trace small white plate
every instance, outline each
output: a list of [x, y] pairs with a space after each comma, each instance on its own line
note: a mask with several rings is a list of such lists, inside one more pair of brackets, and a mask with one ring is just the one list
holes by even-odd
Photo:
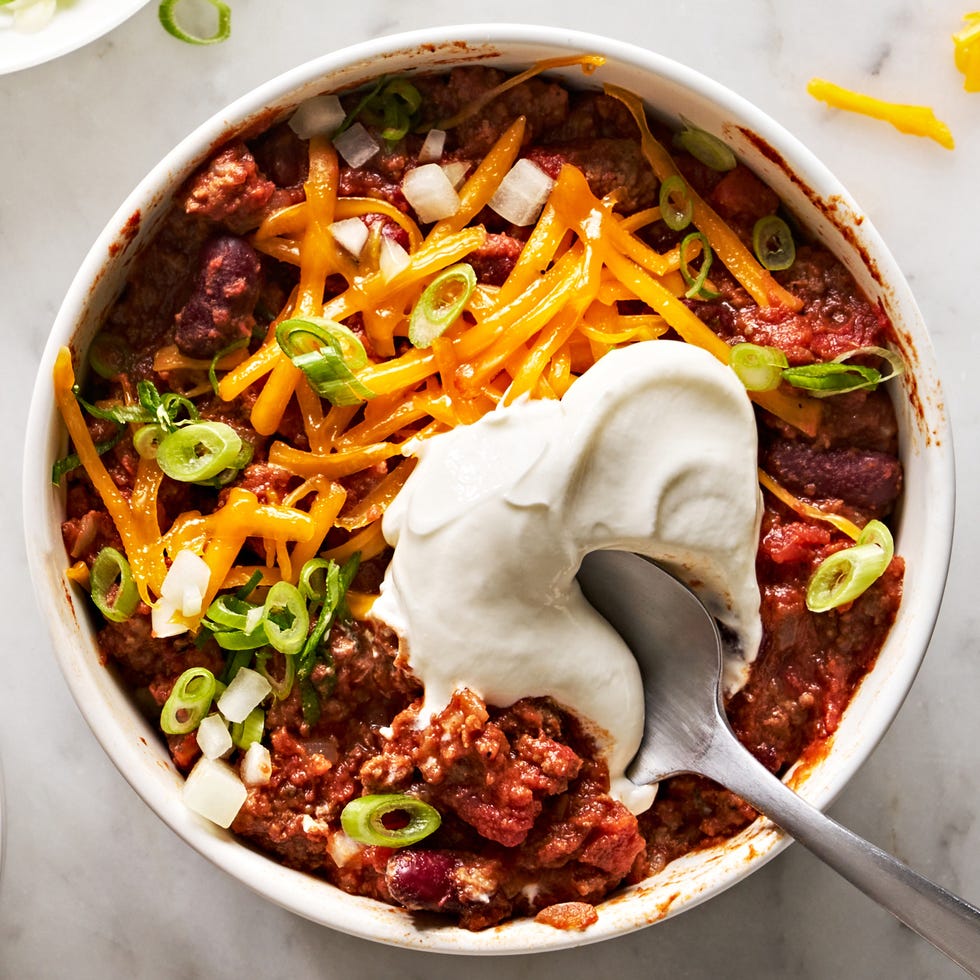
[[[149, 0], [59, 0], [58, 10], [50, 22], [42, 29], [33, 33], [24, 33], [7, 26], [0, 26], [0, 75], [44, 63], [75, 50], [107, 33], [141, 9]], [[0, 19], [4, 18], [0, 8]]]

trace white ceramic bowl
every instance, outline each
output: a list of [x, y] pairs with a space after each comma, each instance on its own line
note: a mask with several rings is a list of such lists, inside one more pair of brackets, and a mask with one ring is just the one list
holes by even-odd
[[[907, 558], [906, 600], [876, 666], [861, 686], [825, 758], [793, 776], [800, 791], [815, 805], [826, 806], [871, 752], [900, 707], [925, 652], [941, 600], [952, 536], [953, 472], [949, 431], [930, 341], [908, 287], [896, 263], [846, 190], [803, 145], [761, 112], [717, 83], [651, 52], [590, 35], [550, 28], [495, 25], [439, 29], [377, 40], [322, 57], [260, 87], [208, 121], [172, 151], [126, 200], [89, 253], [66, 297], [45, 350], [29, 421], [25, 470], [25, 527], [34, 583], [62, 670], [83, 715], [120, 771], [163, 820], [200, 853], [267, 898], [310, 919], [356, 935], [402, 946], [463, 953], [505, 953], [557, 949], [615, 936], [671, 916], [720, 892], [762, 865], [787, 841], [762, 819], [724, 845], [685, 856], [657, 876], [618, 893], [600, 906], [598, 922], [584, 932], [564, 932], [523, 919], [478, 934], [451, 927], [418, 927], [410, 914], [364, 898], [352, 897], [312, 877], [279, 866], [193, 814], [180, 800], [181, 779], [157, 734], [148, 727], [110, 671], [101, 666], [85, 610], [78, 608], [65, 579], [66, 559], [59, 528], [64, 500], [48, 481], [51, 463], [64, 449], [64, 437], [50, 394], [51, 369], [58, 346], [85, 347], [123, 283], [133, 259], [168, 207], [173, 189], [231, 132], [256, 121], [271, 122], [311, 95], [358, 84], [378, 75], [478, 62], [513, 68], [572, 52], [597, 52], [608, 58], [598, 77], [643, 95], [652, 111], [674, 120], [679, 114], [723, 138], [844, 263], [873, 301], [880, 302], [895, 324], [912, 374], [895, 390], [906, 476], [904, 501], [897, 527], [897, 550]], [[583, 84], [578, 68], [564, 72], [571, 84]]]

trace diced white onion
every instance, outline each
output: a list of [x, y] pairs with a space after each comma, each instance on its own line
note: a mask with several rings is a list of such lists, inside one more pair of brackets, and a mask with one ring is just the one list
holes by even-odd
[[440, 165], [453, 187], [458, 190], [463, 183], [470, 165], [463, 161], [452, 161]]
[[335, 241], [356, 258], [359, 257], [368, 239], [369, 231], [364, 221], [357, 217], [353, 217], [334, 222], [329, 226], [329, 230]]
[[542, 169], [528, 159], [522, 159], [517, 161], [502, 181], [488, 203], [493, 210], [506, 220], [515, 225], [524, 226], [532, 224], [538, 217], [555, 183]]
[[233, 746], [233, 741], [226, 722], [220, 715], [215, 713], [207, 716], [200, 721], [196, 734], [196, 741], [205, 757], [209, 759], [218, 759], [225, 755]]
[[420, 164], [438, 161], [441, 157], [443, 153], [447, 134], [444, 130], [436, 129], [431, 129], [427, 134], [420, 149], [418, 156], [418, 161]]
[[212, 760], [203, 755], [188, 775], [183, 788], [183, 800], [189, 808], [223, 828], [229, 828], [248, 796], [245, 785], [229, 764], [220, 760]]
[[175, 557], [161, 585], [161, 596], [174, 604], [183, 616], [190, 617], [198, 615], [201, 611], [204, 596], [207, 591], [210, 579], [210, 568], [200, 556], [188, 549], [182, 549]]
[[341, 829], [330, 835], [327, 845], [327, 852], [338, 867], [344, 867], [360, 854], [363, 846], [351, 838]]
[[253, 742], [246, 751], [241, 763], [241, 777], [246, 786], [258, 786], [268, 784], [271, 778], [272, 772], [271, 754], [268, 748], [259, 742]]
[[423, 223], [428, 223], [448, 217], [456, 213], [460, 205], [458, 194], [442, 168], [438, 164], [430, 163], [415, 168], [407, 172], [403, 179], [401, 188], [405, 197]]
[[345, 131], [333, 139], [333, 144], [349, 166], [356, 168], [362, 166], [380, 151], [380, 146], [361, 123], [355, 123]]
[[189, 625], [183, 620], [177, 603], [163, 596], [154, 603], [151, 612], [151, 624], [153, 637], [166, 638], [184, 633], [189, 630]]
[[300, 105], [289, 120], [288, 125], [300, 138], [307, 139], [316, 135], [330, 135], [338, 129], [346, 115], [338, 97], [334, 95], [320, 95], [307, 100]]
[[240, 668], [217, 702], [218, 709], [228, 721], [238, 723], [243, 722], [254, 708], [258, 706], [271, 690], [269, 682], [259, 673], [249, 668]]
[[411, 260], [409, 253], [394, 239], [382, 236], [379, 255], [379, 268], [383, 280], [386, 284], [410, 264]]

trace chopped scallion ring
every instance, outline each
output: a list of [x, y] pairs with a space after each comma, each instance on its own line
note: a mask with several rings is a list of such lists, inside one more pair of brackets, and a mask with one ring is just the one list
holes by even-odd
[[133, 445], [140, 457], [148, 459], [155, 459], [161, 442], [166, 434], [162, 427], [156, 424], [147, 424], [138, 429], [133, 436]]
[[674, 145], [684, 150], [711, 169], [721, 172], [732, 170], [737, 166], [737, 160], [731, 149], [720, 139], [695, 126], [681, 116], [685, 128], [674, 135]]
[[234, 464], [242, 450], [242, 439], [232, 427], [223, 422], [211, 421], [202, 421], [186, 425], [168, 434], [159, 444], [157, 452], [157, 462], [164, 474], [177, 481], [192, 483], [213, 479]]
[[261, 741], [264, 729], [265, 717], [265, 711], [260, 707], [256, 707], [249, 714], [243, 722], [236, 722], [231, 724], [230, 733], [234, 745], [240, 749], [247, 750], [252, 743]]
[[458, 318], [476, 286], [476, 275], [472, 266], [466, 263], [460, 263], [447, 269], [437, 276], [422, 293], [412, 312], [408, 334], [409, 341], [417, 348], [427, 348]]
[[161, 728], [165, 733], [175, 735], [188, 734], [196, 729], [209, 710], [216, 691], [216, 681], [212, 672], [203, 667], [193, 667], [184, 671], [178, 678], [162, 710], [160, 720]]
[[787, 269], [794, 264], [796, 256], [796, 248], [791, 230], [784, 220], [775, 215], [768, 215], [759, 219], [754, 225], [752, 236], [753, 249], [760, 263], [769, 271], [779, 271]]
[[731, 349], [729, 364], [748, 391], [766, 391], [775, 389], [781, 383], [783, 370], [789, 365], [784, 351], [774, 347], [767, 347], [749, 343], [739, 343]]
[[[692, 232], [683, 239], [680, 245], [680, 271], [689, 288], [684, 294], [687, 298], [710, 299], [717, 298], [719, 294], [705, 287], [708, 275], [713, 259], [713, 254], [707, 238], [702, 232]], [[700, 242], [702, 250], [702, 260], [700, 268], [695, 275], [689, 267], [687, 259], [688, 246], [695, 241]]]
[[95, 604], [106, 619], [115, 622], [123, 622], [132, 616], [139, 602], [139, 592], [128, 561], [117, 549], [108, 546], [101, 549], [93, 564], [90, 576], [91, 596]]
[[301, 369], [315, 392], [335, 405], [355, 405], [372, 398], [374, 394], [356, 378], [354, 372], [367, 364], [367, 354], [360, 340], [345, 325], [323, 318], [288, 319], [278, 325], [276, 335], [278, 344], [296, 366]]
[[671, 230], [680, 231], [689, 225], [693, 217], [693, 202], [686, 183], [679, 175], [674, 174], [669, 177], [661, 184], [659, 196], [659, 204], [663, 221]]
[[170, 35], [183, 42], [196, 45], [208, 45], [223, 42], [231, 35], [231, 11], [229, 6], [220, 0], [205, 0], [217, 11], [217, 22], [214, 33], [209, 36], [202, 36], [191, 33], [179, 26], [176, 19], [176, 9], [182, 0], [161, 0], [158, 10], [159, 22]]
[[871, 584], [878, 579], [887, 566], [885, 553], [879, 544], [870, 542], [843, 549], [831, 555], [820, 564], [808, 583], [806, 598], [807, 608], [814, 612], [825, 612], [853, 601], [866, 591]]
[[[432, 834], [441, 825], [441, 816], [433, 806], [406, 794], [372, 794], [352, 801], [345, 806], [341, 814], [341, 823], [344, 830], [352, 839], [367, 845], [395, 848], [411, 845]], [[384, 820], [389, 815], [407, 820], [402, 827], [389, 827]]]
[[297, 587], [285, 581], [280, 581], [272, 586], [267, 595], [263, 610], [262, 622], [270, 645], [279, 652], [287, 656], [299, 653], [305, 644], [309, 631], [309, 617], [306, 604]]

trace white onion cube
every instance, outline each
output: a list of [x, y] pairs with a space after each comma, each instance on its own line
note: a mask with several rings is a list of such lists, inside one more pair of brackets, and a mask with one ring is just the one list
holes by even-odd
[[330, 835], [327, 846], [328, 853], [338, 867], [343, 867], [355, 859], [364, 848], [342, 830], [339, 830]]
[[246, 787], [230, 765], [220, 760], [212, 760], [203, 755], [188, 775], [183, 788], [183, 800], [189, 808], [221, 827], [228, 828], [239, 812], [248, 795]]
[[409, 253], [394, 239], [382, 236], [379, 255], [379, 268], [383, 281], [387, 283], [408, 266], [411, 260]]
[[271, 691], [271, 687], [267, 679], [253, 669], [242, 667], [217, 701], [217, 706], [224, 718], [231, 722], [238, 723], [243, 722], [254, 708], [258, 706]]
[[517, 226], [526, 226], [532, 224], [538, 217], [555, 183], [541, 168], [528, 159], [519, 159], [503, 179], [488, 203], [493, 210], [506, 220]]
[[245, 752], [240, 767], [241, 777], [246, 786], [256, 786], [265, 785], [270, 782], [272, 771], [271, 755], [269, 749], [259, 742], [253, 742]]
[[320, 95], [307, 100], [300, 105], [289, 120], [289, 127], [302, 139], [308, 139], [316, 135], [330, 135], [339, 128], [346, 115], [338, 97], [334, 95]]
[[380, 151], [380, 146], [361, 123], [355, 123], [332, 140], [334, 146], [350, 167], [356, 168], [362, 166]]
[[456, 191], [460, 188], [465, 180], [469, 165], [463, 161], [453, 161], [439, 165]]
[[233, 748], [233, 741], [226, 721], [218, 714], [210, 714], [200, 721], [196, 734], [196, 741], [204, 756], [212, 760], [220, 758]]
[[210, 579], [210, 569], [205, 560], [191, 550], [182, 549], [174, 558], [161, 586], [161, 597], [175, 604], [183, 616], [192, 617], [198, 615], [201, 611], [204, 596], [207, 591]]
[[355, 258], [359, 257], [369, 237], [369, 230], [364, 221], [357, 217], [353, 217], [334, 222], [329, 226], [329, 230], [335, 241]]
[[419, 151], [418, 158], [419, 163], [425, 163], [434, 162], [440, 159], [443, 153], [446, 139], [446, 131], [438, 129], [431, 129], [427, 134]]
[[401, 188], [405, 197], [423, 223], [430, 223], [455, 214], [459, 210], [460, 202], [455, 189], [443, 170], [438, 164], [431, 163], [420, 166], [408, 171], [403, 178]]
[[167, 638], [187, 632], [189, 628], [188, 624], [182, 619], [178, 603], [161, 596], [154, 604], [151, 611], [151, 624], [153, 636], [159, 638]]

